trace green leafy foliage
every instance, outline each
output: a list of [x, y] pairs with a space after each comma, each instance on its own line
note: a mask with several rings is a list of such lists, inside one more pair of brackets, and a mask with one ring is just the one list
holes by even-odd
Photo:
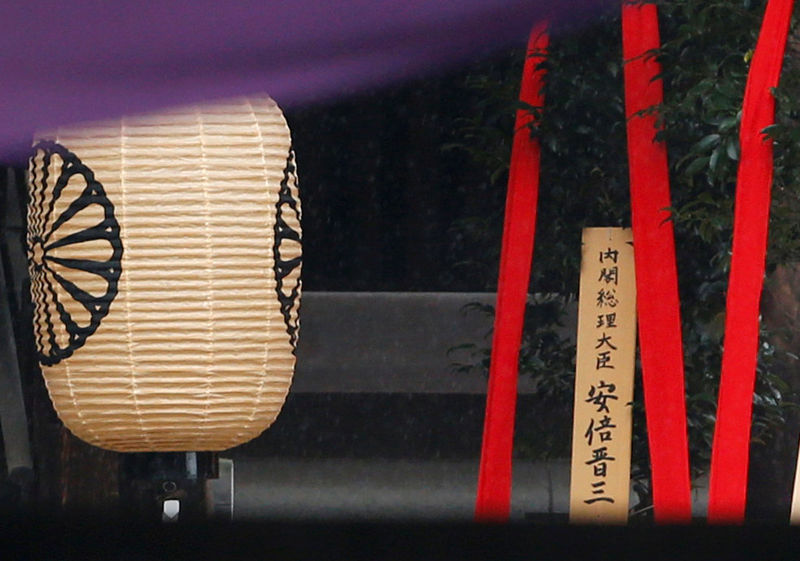
[[[654, 54], [662, 64], [665, 100], [657, 110], [663, 130], [656, 135], [668, 145], [682, 313], [690, 452], [694, 477], [707, 472], [714, 426], [724, 326], [725, 294], [729, 269], [742, 101], [748, 69], [764, 10], [765, 2], [709, 2], [705, 0], [673, 0], [659, 3], [662, 48]], [[588, 226], [628, 226], [630, 221], [619, 16], [614, 14], [578, 32], [553, 32], [547, 63], [546, 102], [534, 134], [542, 143], [540, 196], [531, 292], [562, 295], [550, 301], [565, 303], [577, 295], [581, 228]], [[775, 173], [767, 271], [781, 264], [800, 262], [800, 120], [800, 101], [796, 95], [800, 81], [800, 57], [794, 56], [792, 40], [780, 87], [776, 91], [778, 106], [775, 125], [766, 131], [775, 141]], [[513, 52], [505, 63], [482, 69], [469, 78], [470, 86], [484, 93], [485, 100], [473, 115], [463, 120], [462, 148], [486, 169], [486, 178], [499, 192], [505, 189], [513, 117], [523, 53]], [[539, 307], [530, 305], [520, 362], [522, 376], [532, 376], [553, 407], [571, 411], [575, 347], [555, 335], [564, 309]], [[795, 392], [779, 373], [788, 357], [773, 344], [773, 335], [762, 329], [752, 433], [753, 443], [770, 444], [786, 420]], [[647, 512], [649, 467], [641, 388], [637, 379], [635, 414], [633, 476], [640, 501], [635, 510]], [[486, 248], [483, 269], [495, 272], [502, 217], [493, 215], [476, 222], [463, 221], [456, 226], [470, 243]], [[538, 456], [549, 455], [549, 451], [522, 443], [523, 448]], [[488, 349], [475, 365], [488, 366]], [[494, 287], [489, 275], [486, 288]]]

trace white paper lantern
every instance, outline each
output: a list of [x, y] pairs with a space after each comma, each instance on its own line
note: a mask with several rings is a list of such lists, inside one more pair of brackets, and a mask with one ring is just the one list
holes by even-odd
[[300, 207], [290, 133], [279, 107], [267, 96], [171, 110], [156, 114], [37, 135], [29, 171], [28, 236], [35, 339], [50, 396], [62, 421], [75, 435], [92, 444], [117, 451], [223, 450], [256, 437], [274, 421], [284, 402], [294, 370], [300, 290]]

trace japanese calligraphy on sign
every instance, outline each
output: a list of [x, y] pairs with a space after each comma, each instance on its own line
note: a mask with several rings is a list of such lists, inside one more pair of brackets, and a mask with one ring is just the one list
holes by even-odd
[[579, 302], [570, 495], [570, 521], [580, 523], [626, 523], [629, 506], [633, 384], [635, 351], [635, 280], [631, 229], [620, 228], [585, 228], [583, 232], [583, 239]]

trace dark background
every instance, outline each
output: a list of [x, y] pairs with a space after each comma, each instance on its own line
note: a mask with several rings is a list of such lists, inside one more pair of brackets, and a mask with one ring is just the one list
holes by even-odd
[[452, 146], [462, 141], [464, 121], [481, 103], [481, 93], [468, 85], [469, 76], [483, 66], [509, 63], [505, 52], [470, 69], [352, 97], [343, 102], [286, 112], [297, 157], [303, 208], [304, 261], [303, 268], [304, 289], [314, 291], [478, 291], [486, 289], [491, 276], [486, 269], [464, 266], [472, 250], [465, 242], [461, 225], [472, 218], [500, 214], [504, 200], [504, 189], [489, 184], [487, 169], [478, 167], [465, 151]]

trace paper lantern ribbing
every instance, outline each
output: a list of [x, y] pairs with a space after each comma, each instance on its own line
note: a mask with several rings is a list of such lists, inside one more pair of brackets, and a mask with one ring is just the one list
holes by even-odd
[[37, 135], [29, 170], [28, 244], [34, 312], [34, 336], [50, 396], [62, 421], [77, 436], [94, 445], [118, 451], [222, 450], [249, 440], [268, 428], [281, 410], [294, 370], [300, 290], [300, 207], [290, 133], [280, 110], [270, 98], [263, 97], [168, 110], [157, 114]]

